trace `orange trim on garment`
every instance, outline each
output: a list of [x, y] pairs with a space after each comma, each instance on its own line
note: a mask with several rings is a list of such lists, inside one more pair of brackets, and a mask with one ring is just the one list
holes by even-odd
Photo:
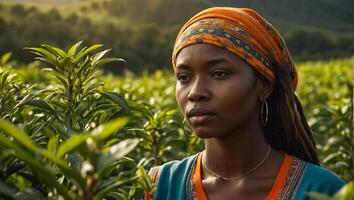
[[267, 200], [277, 199], [276, 198], [277, 196], [281, 190], [285, 182], [286, 178], [288, 174], [289, 168], [290, 168], [293, 157], [285, 153], [284, 157], [283, 162], [279, 171], [276, 179], [274, 183], [271, 191], [268, 195], [266, 199]]
[[145, 196], [144, 200], [151, 200], [151, 196], [150, 193], [146, 192], [145, 191]]
[[159, 169], [161, 168], [157, 168], [153, 179], [154, 184], [156, 184], [159, 173]]
[[[156, 185], [158, 177], [160, 171], [160, 167], [156, 167], [155, 171], [153, 173], [153, 170], [150, 170], [148, 175], [151, 176], [153, 176], [153, 184], [155, 184]], [[144, 200], [152, 200], [151, 195], [149, 192], [145, 192], [145, 196]]]
[[[291, 163], [293, 159], [293, 157], [285, 153], [282, 164], [279, 171], [276, 179], [271, 190], [266, 199], [267, 200], [272, 200], [276, 199], [277, 196], [281, 190], [285, 182]], [[193, 176], [193, 182], [198, 200], [207, 200], [207, 197], [205, 192], [203, 188], [201, 176], [201, 158], [202, 158], [201, 154], [199, 154], [195, 168], [195, 172]]]
[[207, 200], [207, 197], [203, 188], [201, 174], [201, 162], [202, 154], [199, 154], [197, 160], [195, 168], [195, 173], [193, 175], [193, 183], [197, 197], [198, 200]]

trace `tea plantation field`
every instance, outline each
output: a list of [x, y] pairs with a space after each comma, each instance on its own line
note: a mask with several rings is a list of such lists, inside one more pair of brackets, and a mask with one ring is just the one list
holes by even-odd
[[[141, 199], [145, 191], [153, 191], [153, 186], [144, 169], [175, 159], [180, 159], [203, 150], [203, 142], [194, 136], [191, 129], [183, 123], [183, 117], [178, 109], [174, 94], [175, 78], [171, 70], [159, 71], [137, 75], [127, 73], [123, 76], [115, 76], [102, 73], [102, 65], [108, 62], [123, 62], [119, 59], [106, 57], [107, 51], [102, 49], [101, 44], [83, 48], [80, 42], [66, 51], [50, 46], [45, 46], [26, 49], [36, 55], [41, 62], [35, 62], [24, 66], [11, 59], [11, 53], [1, 56], [0, 66], [0, 199], [131, 199]], [[351, 142], [352, 134], [353, 60], [347, 59], [298, 63], [299, 81], [297, 92], [314, 135], [322, 165], [335, 172], [347, 182], [353, 179], [352, 172], [353, 166]]]

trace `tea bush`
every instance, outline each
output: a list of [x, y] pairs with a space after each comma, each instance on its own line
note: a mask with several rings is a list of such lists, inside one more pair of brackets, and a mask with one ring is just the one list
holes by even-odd
[[151, 190], [151, 184], [141, 184], [134, 187], [137, 192], [127, 193], [124, 189], [125, 183], [131, 185], [134, 180], [141, 179], [138, 183], [150, 183], [145, 172], [140, 168], [140, 177], [136, 176], [135, 170], [138, 166], [134, 160], [126, 156], [137, 146], [140, 140], [127, 138], [121, 139], [114, 137], [128, 121], [130, 109], [125, 100], [117, 93], [100, 90], [102, 83], [95, 78], [98, 66], [108, 62], [121, 61], [121, 59], [103, 57], [109, 50], [101, 51], [93, 55], [88, 55], [103, 45], [96, 45], [80, 48], [81, 41], [73, 46], [66, 52], [58, 48], [46, 45], [39, 48], [27, 48], [33, 53], [37, 55], [36, 59], [46, 62], [49, 67], [42, 69], [53, 76], [53, 83], [41, 88], [37, 85], [28, 86], [17, 80], [16, 75], [11, 73], [10, 67], [5, 65], [8, 55], [3, 56], [1, 79], [1, 102], [2, 118], [0, 122], [0, 142], [1, 156], [0, 193], [2, 197], [17, 199], [111, 199], [119, 196], [124, 199], [130, 199], [139, 193], [137, 189], [143, 187], [147, 191]]
[[[15, 61], [9, 60], [11, 54], [3, 55], [0, 62], [0, 198], [13, 199], [142, 199], [144, 191], [153, 192], [154, 188], [144, 169], [175, 159], [180, 159], [203, 150], [203, 142], [194, 136], [191, 129], [186, 125], [176, 103], [174, 91], [175, 79], [171, 72], [158, 70], [153, 74], [144, 73], [140, 75], [128, 74], [120, 77], [102, 74], [98, 67], [108, 62], [123, 61], [115, 58], [103, 58], [110, 50], [98, 51], [102, 45], [95, 45], [81, 48], [81, 41], [66, 51], [47, 45], [37, 48], [26, 48], [37, 55], [37, 59], [45, 62], [35, 62], [26, 66], [18, 66]], [[347, 181], [352, 179], [351, 125], [352, 121], [352, 74], [351, 59], [309, 62], [298, 65], [300, 80], [297, 93], [302, 103], [309, 123], [313, 131], [322, 165], [332, 170]]]
[[302, 102], [310, 126], [313, 132], [317, 146], [318, 152], [322, 165], [328, 168], [338, 174], [344, 179], [348, 181], [353, 179], [353, 161], [351, 144], [353, 132], [352, 124], [353, 120], [353, 85], [352, 80], [353, 72], [352, 70], [353, 60], [348, 59], [344, 60], [321, 61], [304, 63], [299, 67], [300, 75], [299, 87], [297, 92]]

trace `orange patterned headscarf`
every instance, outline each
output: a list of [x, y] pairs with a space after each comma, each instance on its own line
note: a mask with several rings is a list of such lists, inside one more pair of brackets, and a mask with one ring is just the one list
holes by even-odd
[[214, 45], [228, 50], [242, 59], [256, 70], [267, 79], [272, 82], [275, 82], [276, 76], [274, 65], [285, 67], [291, 78], [292, 83], [291, 88], [293, 92], [296, 89], [298, 77], [294, 63], [282, 37], [276, 29], [256, 12], [247, 8], [215, 7], [200, 12], [193, 17], [183, 26], [178, 35], [175, 44], [172, 57], [173, 68], [175, 67], [177, 54], [185, 47], [197, 43], [205, 43]]

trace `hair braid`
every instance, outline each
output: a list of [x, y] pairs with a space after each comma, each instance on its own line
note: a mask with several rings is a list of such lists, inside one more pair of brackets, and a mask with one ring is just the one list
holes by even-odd
[[278, 65], [275, 69], [278, 76], [274, 90], [269, 99], [270, 114], [268, 125], [264, 128], [268, 142], [275, 148], [286, 152], [307, 161], [315, 164], [319, 164], [319, 160], [316, 151], [315, 143], [313, 139], [312, 133], [304, 115], [300, 101], [298, 99], [291, 89], [291, 78], [286, 68]]

